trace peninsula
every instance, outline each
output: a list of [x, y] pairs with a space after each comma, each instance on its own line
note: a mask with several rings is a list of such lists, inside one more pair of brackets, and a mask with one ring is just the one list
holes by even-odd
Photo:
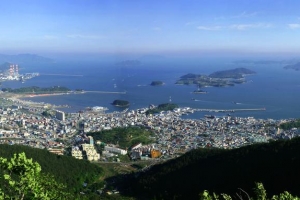
[[215, 72], [209, 75], [210, 78], [230, 78], [237, 79], [244, 78], [244, 74], [245, 75], [255, 74], [256, 72], [253, 71], [245, 68], [237, 68], [235, 69], [220, 71]]
[[216, 87], [233, 86], [237, 84], [245, 83], [246, 81], [244, 77], [246, 75], [255, 74], [255, 72], [251, 70], [244, 68], [237, 68], [235, 69], [222, 71], [218, 71], [211, 74], [207, 76], [208, 75], [194, 74], [190, 73], [180, 77], [180, 78], [176, 83], [176, 84], [185, 85], [191, 85], [196, 84], [199, 88], [202, 87], [207, 87], [211, 86]]
[[49, 94], [62, 93], [66, 93], [72, 91], [68, 88], [59, 86], [55, 86], [51, 87], [43, 88], [35, 86], [31, 86], [33, 87], [24, 87], [16, 89], [6, 88], [2, 88], [2, 91], [5, 92], [13, 93], [18, 94]]

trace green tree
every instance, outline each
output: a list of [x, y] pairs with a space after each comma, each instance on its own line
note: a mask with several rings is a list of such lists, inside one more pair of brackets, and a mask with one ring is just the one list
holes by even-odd
[[14, 154], [14, 156], [9, 160], [5, 158], [0, 157], [0, 166], [3, 171], [3, 175], [4, 183], [1, 187], [0, 192], [0, 199], [46, 199], [71, 199], [71, 195], [65, 191], [66, 187], [62, 184], [58, 183], [53, 177], [53, 176], [41, 173], [41, 166], [37, 163], [26, 157], [25, 153]]
[[[267, 194], [265, 189], [262, 183], [256, 183], [256, 187], [254, 189], [256, 197], [249, 197], [249, 196], [246, 192], [242, 190], [247, 196], [246, 200], [247, 199], [252, 200], [299, 200], [300, 198], [293, 195], [286, 191], [278, 195], [274, 195], [271, 199], [267, 198]], [[220, 196], [216, 194], [215, 193], [211, 194], [206, 190], [201, 194], [200, 195], [200, 200], [220, 200], [222, 199], [227, 200], [231, 200], [233, 199], [230, 195], [222, 193], [221, 196]], [[243, 199], [240, 195], [236, 194], [237, 195], [237, 199]]]

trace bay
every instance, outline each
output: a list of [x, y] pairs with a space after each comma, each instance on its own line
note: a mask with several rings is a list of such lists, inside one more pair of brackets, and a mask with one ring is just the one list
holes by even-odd
[[[138, 66], [119, 66], [112, 62], [61, 62], [39, 65], [27, 65], [20, 67], [20, 73], [33, 72], [39, 72], [40, 76], [31, 79], [23, 83], [15, 81], [11, 81], [3, 82], [2, 87], [8, 87], [15, 88], [31, 86], [48, 87], [59, 85], [67, 87], [73, 90], [78, 89], [82, 89], [86, 91], [126, 92], [126, 94], [103, 93], [87, 92], [83, 94], [51, 96], [42, 97], [26, 98], [26, 100], [49, 103], [57, 105], [70, 105], [72, 108], [66, 108], [61, 110], [68, 112], [77, 112], [87, 107], [102, 106], [109, 108], [109, 112], [124, 110], [110, 104], [117, 99], [126, 100], [130, 102], [129, 110], [147, 107], [151, 104], [157, 105], [170, 102], [175, 103], [182, 107], [213, 109], [233, 109], [266, 108], [266, 111], [253, 111], [229, 113], [228, 114], [241, 117], [252, 117], [265, 119], [269, 118], [276, 119], [299, 118], [300, 114], [300, 107], [299, 103], [300, 97], [300, 72], [283, 69], [283, 65], [275, 64], [265, 64], [261, 65], [247, 64], [236, 64], [227, 60], [207, 60], [199, 59], [197, 60], [165, 60], [157, 62], [148, 62]], [[248, 83], [236, 85], [232, 87], [213, 87], [203, 88], [209, 93], [205, 94], [193, 94], [192, 92], [197, 89], [196, 86], [175, 85], [176, 80], [181, 76], [188, 73], [204, 74], [208, 74], [218, 70], [234, 69], [238, 67], [244, 67], [256, 71], [256, 75], [247, 76]], [[200, 118], [209, 113], [199, 112], [182, 117], [185, 118]], [[150, 86], [150, 83], [156, 80], [164, 81], [165, 85], [161, 86]], [[213, 113], [212, 114], [225, 115], [228, 113]]]

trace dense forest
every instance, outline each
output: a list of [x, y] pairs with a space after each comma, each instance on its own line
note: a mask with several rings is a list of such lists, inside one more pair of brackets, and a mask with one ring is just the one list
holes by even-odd
[[283, 141], [276, 141], [264, 144], [257, 144], [231, 150], [213, 149], [199, 149], [193, 150], [176, 159], [170, 160], [166, 163], [153, 166], [150, 170], [126, 177], [126, 183], [119, 182], [119, 187], [128, 195], [138, 196], [141, 199], [199, 199], [199, 194], [205, 190], [218, 193], [222, 193], [235, 194], [240, 187], [250, 195], [253, 195], [253, 188], [256, 182], [262, 182], [267, 190], [269, 195], [279, 194], [281, 192], [286, 191], [290, 192], [294, 195], [300, 196], [299, 186], [297, 183], [300, 179], [300, 137], [295, 139]]

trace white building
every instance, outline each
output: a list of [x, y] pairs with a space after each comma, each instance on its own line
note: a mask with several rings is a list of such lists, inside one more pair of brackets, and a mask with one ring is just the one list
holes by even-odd
[[118, 153], [116, 154], [126, 155], [127, 154], [127, 150], [125, 150], [112, 146], [108, 146], [108, 145], [104, 147], [104, 150], [112, 153]]
[[64, 121], [65, 119], [65, 113], [61, 111], [58, 111], [57, 109], [56, 114], [56, 118], [59, 120]]

